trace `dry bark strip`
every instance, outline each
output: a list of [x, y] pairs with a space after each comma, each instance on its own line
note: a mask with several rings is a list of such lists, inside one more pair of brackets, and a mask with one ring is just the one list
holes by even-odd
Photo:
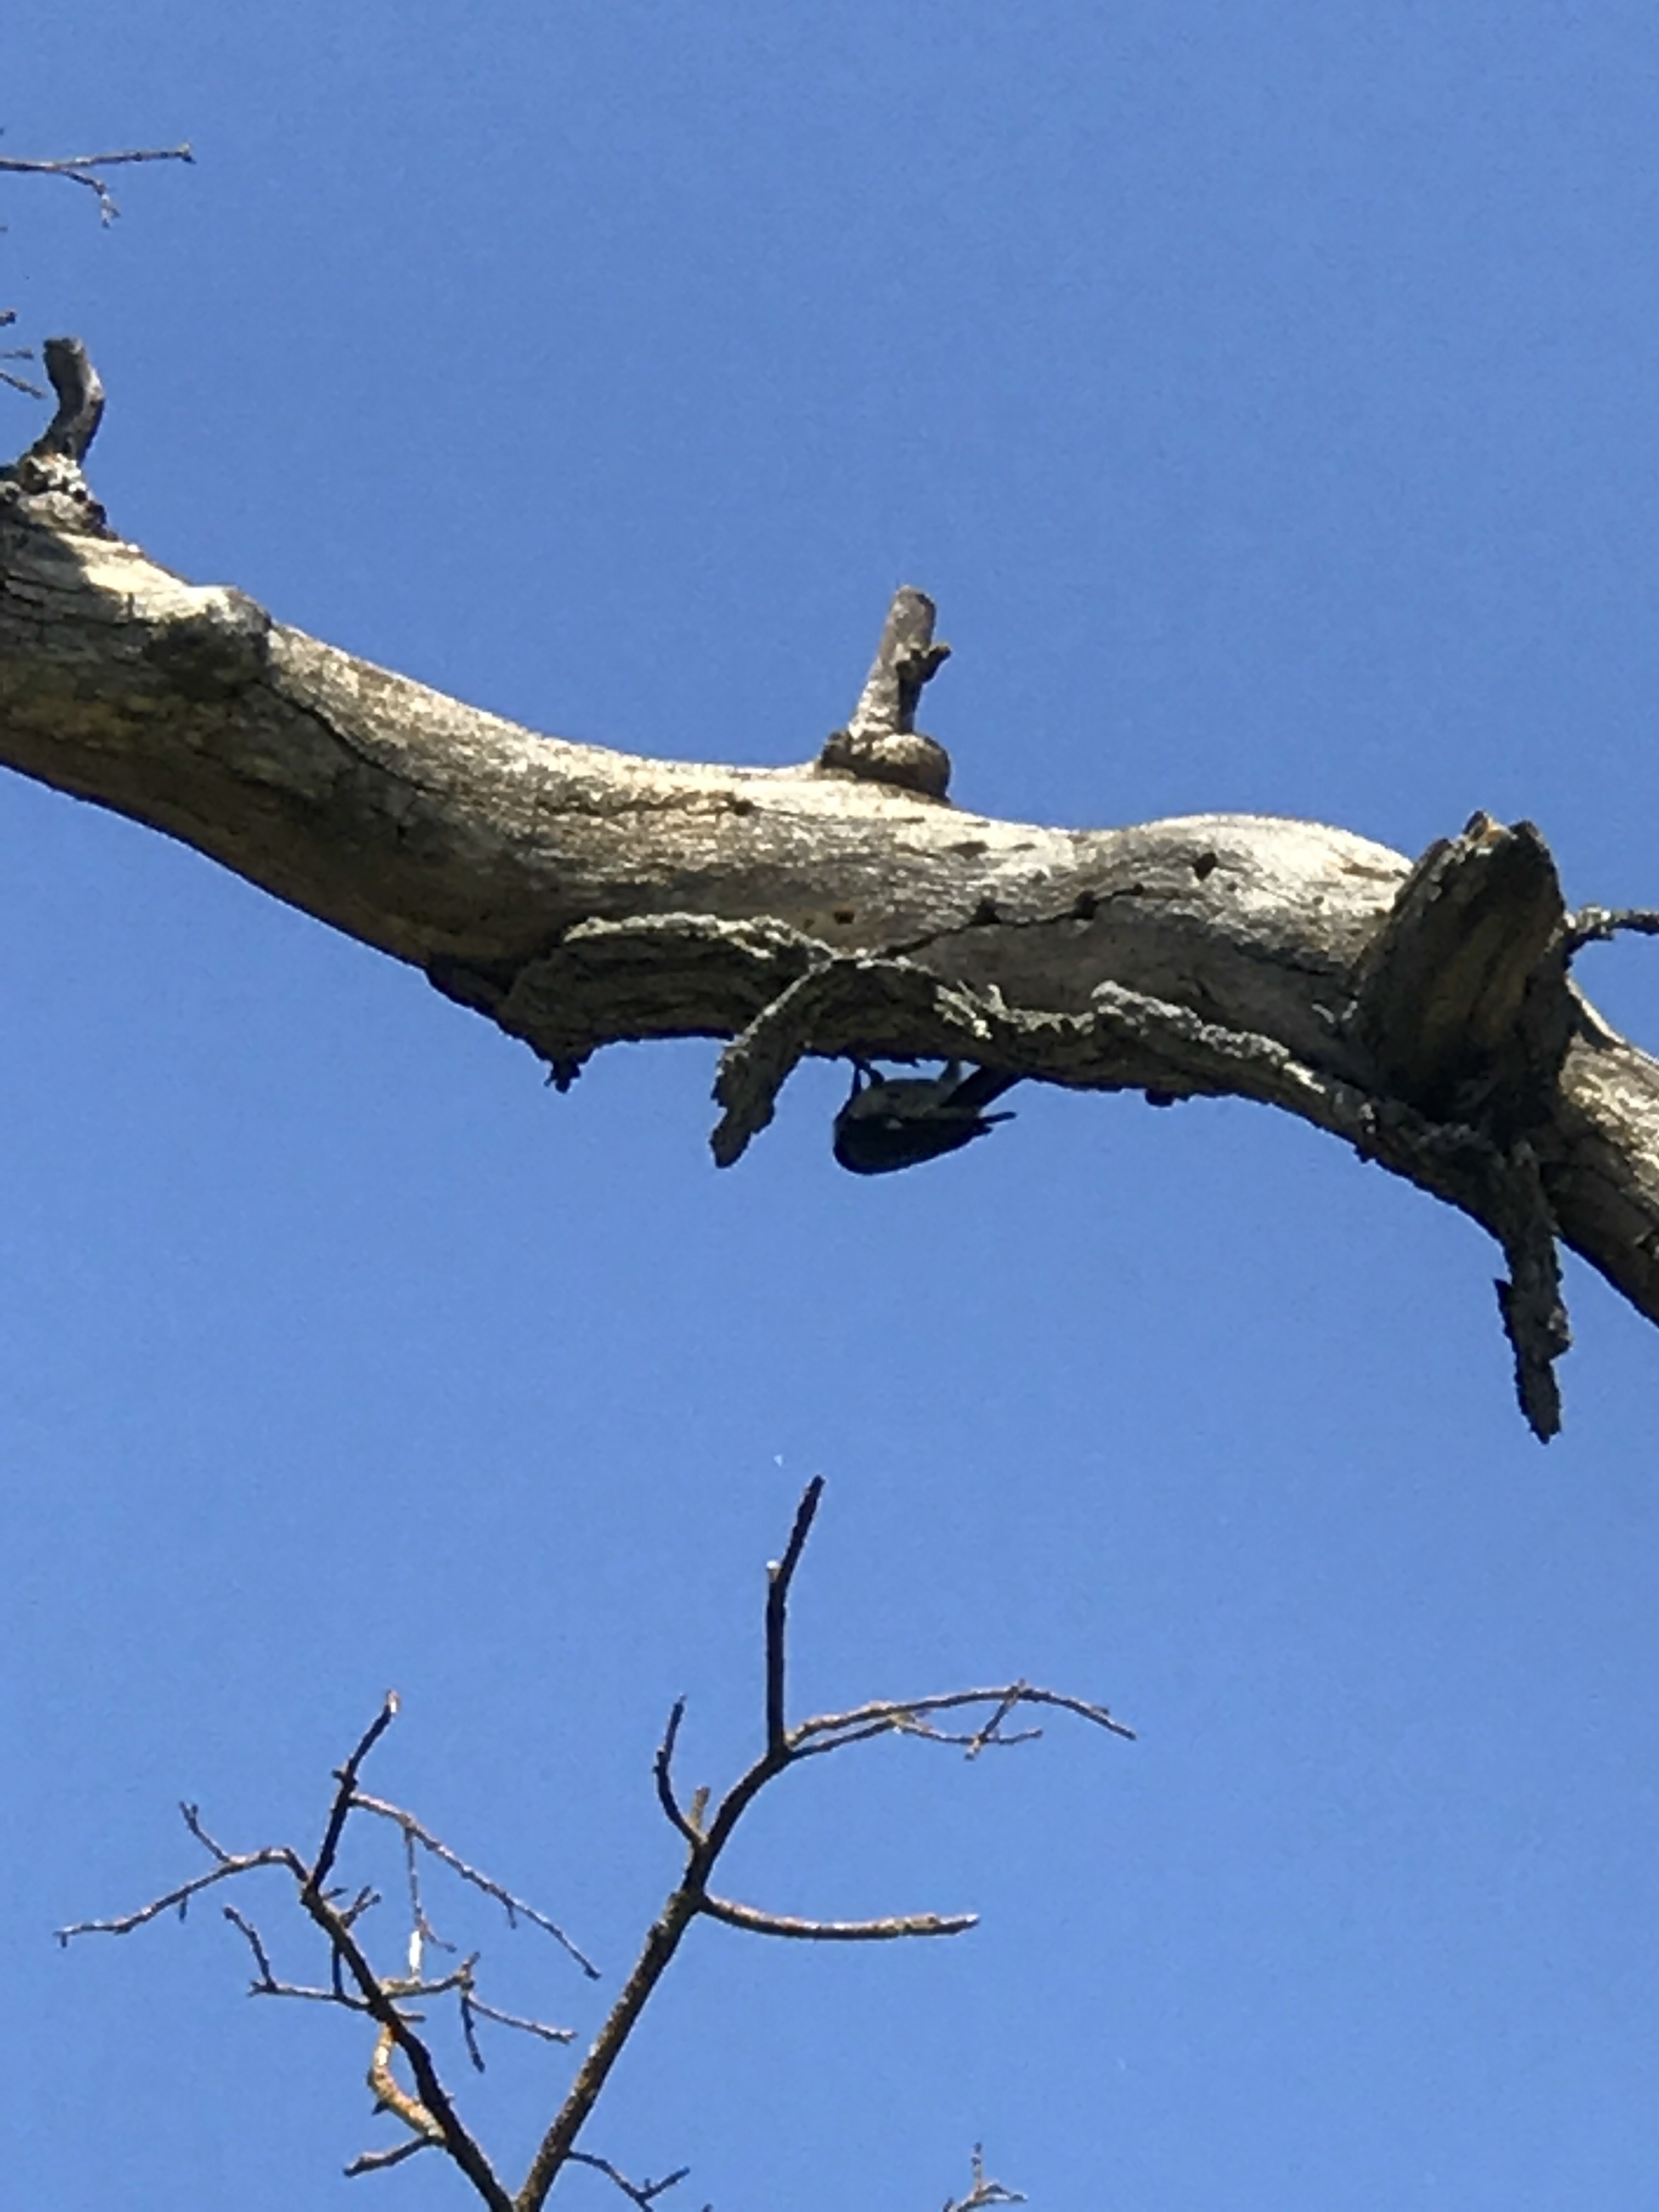
[[1417, 863], [1340, 829], [1260, 817], [1204, 816], [1109, 830], [1060, 830], [984, 818], [948, 802], [949, 755], [914, 722], [922, 687], [943, 655], [923, 594], [900, 592], [857, 709], [813, 762], [768, 770], [650, 760], [547, 737], [472, 708], [283, 625], [234, 588], [188, 585], [110, 532], [80, 469], [102, 396], [81, 348], [60, 340], [46, 354], [60, 406], [52, 427], [0, 480], [0, 762], [177, 837], [283, 899], [422, 970], [438, 988], [529, 1043], [566, 1086], [590, 1054], [611, 1042], [698, 1035], [724, 1040], [715, 1157], [727, 1164], [769, 1119], [778, 1087], [802, 1055], [963, 1056], [1073, 1088], [1248, 1097], [1298, 1114], [1481, 1222], [1506, 1255], [1500, 1299], [1526, 1417], [1541, 1437], [1559, 1425], [1553, 1364], [1568, 1341], [1555, 1255], [1558, 1236], [1659, 1321], [1659, 1065], [1609, 1030], [1569, 981], [1571, 955], [1592, 938], [1651, 917], [1567, 914], [1551, 855], [1536, 830], [1476, 817]]

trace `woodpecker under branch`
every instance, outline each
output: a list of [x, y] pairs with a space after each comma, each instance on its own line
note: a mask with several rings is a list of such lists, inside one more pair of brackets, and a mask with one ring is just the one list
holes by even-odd
[[989, 1132], [995, 1123], [1012, 1118], [1009, 1114], [988, 1115], [982, 1110], [1021, 1078], [979, 1066], [963, 1075], [961, 1061], [951, 1060], [938, 1078], [885, 1079], [863, 1060], [854, 1060], [854, 1088], [834, 1124], [834, 1155], [840, 1166], [863, 1176], [890, 1172], [925, 1162], [961, 1148]]

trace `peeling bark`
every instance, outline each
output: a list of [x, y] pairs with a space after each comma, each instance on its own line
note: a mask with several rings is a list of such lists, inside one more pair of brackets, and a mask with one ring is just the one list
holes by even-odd
[[611, 1042], [698, 1035], [725, 1040], [714, 1153], [726, 1164], [770, 1118], [778, 1087], [804, 1054], [962, 1058], [1074, 1088], [1249, 1097], [1299, 1115], [1479, 1220], [1503, 1246], [1510, 1276], [1498, 1288], [1524, 1412], [1540, 1437], [1559, 1425], [1553, 1364], [1568, 1342], [1555, 1255], [1559, 1236], [1650, 1318], [1659, 1319], [1659, 1066], [1602, 1024], [1568, 979], [1572, 953], [1615, 927], [1658, 927], [1650, 915], [1569, 915], [1542, 836], [1480, 817], [1417, 863], [1340, 829], [1271, 818], [1210, 815], [1104, 831], [1059, 830], [983, 818], [947, 802], [948, 755], [914, 727], [920, 691], [943, 655], [923, 594], [901, 592], [856, 711], [812, 763], [768, 770], [652, 761], [544, 736], [478, 711], [280, 624], [235, 589], [189, 586], [111, 534], [78, 467], [101, 396], [84, 355], [64, 342], [47, 360], [61, 402], [54, 427], [0, 481], [0, 762], [177, 837], [284, 900], [422, 970], [439, 989], [530, 1044], [565, 1087], [590, 1054]]

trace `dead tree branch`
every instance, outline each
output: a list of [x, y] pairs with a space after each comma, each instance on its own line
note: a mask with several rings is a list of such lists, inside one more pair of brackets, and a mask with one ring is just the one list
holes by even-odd
[[[92, 191], [97, 198], [101, 222], [107, 227], [120, 212], [101, 171], [116, 167], [163, 161], [194, 162], [193, 152], [188, 144], [171, 149], [128, 149], [52, 160], [0, 156], [0, 173], [58, 177]], [[0, 367], [0, 382], [27, 397], [38, 399], [46, 396], [37, 385], [10, 371]], [[0, 361], [34, 359], [32, 347], [0, 349]], [[0, 328], [15, 323], [16, 310], [0, 311]], [[48, 344], [66, 343], [79, 345], [77, 341], [48, 341]]]
[[1616, 930], [1650, 930], [1648, 909], [1568, 908], [1540, 832], [1480, 815], [1415, 863], [1356, 836], [1315, 823], [1214, 815], [1110, 830], [1057, 830], [985, 818], [947, 801], [944, 750], [913, 728], [921, 686], [939, 665], [931, 601], [902, 590], [849, 727], [805, 765], [754, 770], [652, 761], [537, 735], [286, 629], [237, 590], [189, 586], [111, 535], [80, 465], [94, 422], [90, 364], [51, 430], [0, 478], [0, 763], [175, 836], [301, 909], [422, 969], [438, 989], [532, 1046], [563, 1089], [606, 1043], [690, 1036], [722, 1039], [715, 1158], [729, 1164], [771, 1118], [781, 1087], [802, 1057], [966, 1060], [1012, 1078], [1172, 1101], [1239, 1096], [1297, 1115], [1474, 1219], [1504, 1255], [1501, 1304], [1526, 1418], [1541, 1437], [1558, 1425], [1554, 1367], [1569, 1339], [1555, 1252], [1565, 1243], [1659, 1322], [1659, 1066], [1601, 1022], [1571, 980], [1572, 959]]
[[[685, 2167], [676, 2169], [655, 2182], [633, 2183], [609, 2160], [590, 2154], [572, 2152], [569, 2162], [593, 2169], [605, 2175], [630, 2202], [642, 2209], [650, 2207], [657, 2198], [687, 2178], [690, 2169]], [[712, 2208], [705, 2206], [702, 2212], [712, 2212]]]
[[[46, 396], [40, 386], [9, 370], [0, 368], [0, 382], [26, 396], [38, 399]], [[0, 361], [32, 360], [34, 356], [33, 349], [26, 347], [0, 348]], [[0, 310], [0, 329], [14, 325], [17, 318], [15, 309]]]
[[412, 1901], [419, 1925], [424, 1926], [414, 1869], [413, 1852], [416, 1845], [434, 1857], [461, 1880], [501, 1903], [510, 1928], [516, 1928], [521, 1919], [544, 1930], [560, 1945], [589, 1979], [599, 1979], [599, 1972], [562, 1929], [523, 1899], [509, 1893], [490, 1877], [465, 1862], [407, 1811], [353, 1788], [351, 1808], [392, 1822], [402, 1831], [407, 1849]]
[[749, 1932], [781, 1938], [825, 1942], [877, 1942], [961, 1934], [975, 1925], [975, 1915], [911, 1914], [856, 1922], [806, 1918], [767, 1911], [718, 1896], [709, 1887], [715, 1868], [745, 1814], [768, 1786], [800, 1760], [884, 1734], [933, 1735], [920, 1716], [982, 1708], [987, 1720], [966, 1741], [972, 1753], [997, 1737], [1000, 1723], [1024, 1703], [1062, 1709], [1122, 1737], [1133, 1735], [1103, 1706], [1023, 1684], [993, 1690], [942, 1692], [904, 1704], [879, 1700], [837, 1714], [788, 1723], [786, 1698], [789, 1597], [823, 1492], [823, 1478], [813, 1478], [800, 1499], [783, 1554], [768, 1567], [763, 1649], [763, 1751], [710, 1810], [702, 1791], [688, 1812], [681, 1807], [672, 1770], [685, 1711], [683, 1699], [673, 1705], [653, 1765], [657, 1794], [665, 1816], [686, 1847], [683, 1873], [648, 1931], [635, 1965], [537, 2153], [517, 2201], [518, 2212], [538, 2212], [565, 2164], [642, 2011], [694, 1920], [705, 1916]]
[[[83, 1935], [126, 1935], [220, 1882], [273, 1867], [283, 1871], [327, 1947], [327, 1983], [299, 1983], [278, 1976], [264, 1935], [235, 1905], [223, 1909], [252, 1956], [252, 1995], [332, 2005], [371, 2021], [375, 2031], [367, 2076], [376, 2109], [392, 2115], [405, 2132], [397, 2144], [359, 2154], [344, 2170], [352, 2176], [380, 2172], [428, 2148], [445, 2153], [492, 2212], [538, 2212], [563, 2169], [575, 2164], [602, 2172], [634, 2204], [648, 2207], [685, 2177], [686, 2168], [636, 2185], [610, 2160], [577, 2146], [611, 2072], [687, 1930], [700, 1917], [780, 1940], [866, 1942], [956, 1936], [976, 1924], [973, 1914], [909, 1913], [860, 1921], [806, 1918], [750, 1905], [714, 1893], [710, 1879], [747, 1809], [791, 1765], [886, 1734], [905, 1735], [963, 1747], [970, 1759], [991, 1745], [1030, 1741], [1036, 1729], [1006, 1733], [1003, 1725], [1024, 1705], [1064, 1711], [1120, 1737], [1133, 1734], [1103, 1705], [1024, 1683], [935, 1693], [904, 1702], [881, 1700], [790, 1723], [786, 1700], [789, 1598], [824, 1486], [816, 1477], [801, 1497], [782, 1556], [768, 1566], [762, 1667], [762, 1751], [709, 1812], [708, 1793], [699, 1790], [689, 1811], [681, 1809], [672, 1772], [684, 1702], [674, 1705], [653, 1763], [658, 1800], [685, 1848], [684, 1864], [515, 2195], [509, 2193], [444, 2085], [418, 2005], [453, 1996], [467, 2058], [482, 2070], [476, 2024], [482, 2020], [550, 2042], [570, 2041], [573, 2032], [509, 2013], [485, 2002], [477, 1990], [476, 1953], [435, 1977], [422, 1972], [426, 1946], [442, 1943], [428, 1920], [417, 1873], [417, 1851], [501, 1905], [513, 1927], [526, 1921], [551, 1936], [589, 1977], [597, 1971], [553, 1921], [461, 1858], [409, 1812], [360, 1789], [361, 1771], [399, 1709], [392, 1693], [340, 1767], [313, 1859], [283, 1844], [231, 1853], [208, 1833], [193, 1804], [180, 1808], [186, 1829], [213, 1862], [209, 1869], [121, 1918], [82, 1921], [59, 1931], [60, 1944]], [[368, 1885], [349, 1893], [330, 1884], [359, 1814], [395, 1827], [403, 1847], [410, 1904], [403, 1972], [377, 1971], [355, 1929], [380, 1897]], [[953, 2209], [1022, 2201], [985, 2182], [975, 2151], [975, 2191]], [[963, 1733], [936, 1727], [935, 1716], [977, 1713], [977, 1725]], [[414, 2087], [398, 2078], [400, 2060]]]
[[[460, 1878], [493, 1897], [514, 1915], [558, 1936], [553, 1923], [459, 1858], [411, 1818], [376, 1801], [360, 1802], [357, 1783], [363, 1765], [397, 1715], [398, 1699], [391, 1694], [339, 1769], [318, 1851], [310, 1862], [291, 1846], [275, 1844], [242, 1854], [228, 1852], [207, 1832], [194, 1805], [180, 1808], [186, 1828], [215, 1862], [209, 1870], [119, 1919], [81, 1922], [59, 1931], [60, 1944], [81, 1935], [125, 1934], [175, 1907], [182, 1917], [192, 1898], [212, 1885], [266, 1868], [279, 1868], [290, 1878], [300, 1907], [322, 1933], [329, 1948], [327, 1984], [305, 1984], [278, 1977], [265, 1940], [252, 1921], [233, 1905], [223, 1909], [250, 1948], [255, 1970], [250, 1994], [328, 2004], [369, 2017], [377, 2029], [368, 2076], [377, 2107], [390, 2112], [410, 2131], [410, 2139], [386, 2150], [365, 2153], [346, 2170], [353, 2173], [379, 2171], [426, 2147], [442, 2149], [458, 2166], [492, 2212], [511, 2212], [512, 2201], [444, 2087], [430, 2045], [418, 2031], [418, 2003], [453, 1996], [464, 2042], [474, 2066], [483, 2067], [475, 2027], [479, 2018], [549, 2041], [568, 2042], [574, 2032], [514, 2014], [488, 2002], [477, 1993], [476, 1954], [436, 1978], [422, 1975], [421, 1957], [432, 1933], [415, 1885], [404, 1973], [384, 1974], [374, 1967], [354, 1929], [379, 1896], [367, 1886], [347, 1894], [329, 1886], [355, 1812], [372, 1812], [397, 1824], [410, 1854], [419, 1841]], [[401, 2056], [415, 2081], [413, 2094], [399, 2083], [392, 2063]]]
[[943, 2212], [981, 2212], [981, 2209], [990, 2206], [1023, 2203], [1027, 2201], [1022, 2193], [1011, 2191], [985, 2175], [981, 2147], [975, 2144], [972, 2155], [972, 2185], [968, 2194], [959, 2199], [948, 2200]]
[[114, 167], [165, 161], [193, 163], [195, 157], [189, 143], [167, 149], [133, 149], [58, 158], [25, 158], [0, 156], [0, 173], [60, 178], [93, 191], [97, 199], [100, 219], [106, 226], [121, 212], [101, 172]]

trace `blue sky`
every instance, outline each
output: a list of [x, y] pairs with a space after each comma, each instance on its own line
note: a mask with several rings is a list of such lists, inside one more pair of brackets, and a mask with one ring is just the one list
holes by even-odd
[[[1016, 1094], [1019, 1118], [967, 1155], [866, 1188], [829, 1160], [839, 1071], [806, 1070], [736, 1171], [709, 1166], [711, 1047], [613, 1051], [559, 1099], [526, 1054], [385, 962], [143, 831], [14, 781], [2, 787], [0, 1479], [5, 1484], [3, 2065], [18, 2200], [60, 2207], [465, 2202], [433, 2160], [347, 2185], [337, 2169], [376, 2133], [353, 2024], [245, 1998], [246, 1959], [215, 1912], [60, 1955], [53, 1926], [138, 1901], [194, 1867], [173, 1804], [188, 1796], [228, 1844], [313, 1837], [331, 1767], [394, 1683], [405, 1705], [372, 1778], [565, 1923], [615, 1983], [677, 1868], [648, 1774], [667, 1705], [688, 1694], [687, 1775], [720, 1781], [754, 1745], [760, 1579], [809, 1474], [830, 1485], [798, 1595], [797, 1694], [813, 1707], [1022, 1674], [1107, 1700], [1141, 1731], [1133, 1747], [1069, 1730], [977, 1766], [893, 1745], [791, 1779], [740, 1843], [731, 1887], [785, 1911], [981, 1911], [967, 1939], [831, 1955], [696, 1929], [590, 2140], [635, 2174], [693, 2166], [670, 2204], [933, 2206], [966, 2185], [971, 2143], [1041, 2211], [1647, 2210], [1659, 2189], [1652, 1334], [1576, 1262], [1565, 1436], [1542, 1451], [1516, 1413], [1481, 1237], [1310, 1132], [1249, 1109]], [[3, 36], [8, 152], [193, 140], [199, 165], [126, 176], [112, 231], [70, 186], [5, 179], [0, 292], [27, 335], [82, 334], [111, 391], [93, 474], [118, 526], [171, 568], [248, 590], [283, 619], [544, 730], [667, 756], [772, 763], [807, 758], [852, 704], [894, 585], [929, 589], [957, 654], [927, 699], [966, 806], [1076, 825], [1231, 808], [1328, 819], [1413, 853], [1480, 807], [1542, 825], [1575, 900], [1652, 901], [1659, 651], [1659, 28], [1650, 9], [1121, 0], [1112, 7], [290, 4], [15, 7]], [[553, 1954], [444, 1899], [507, 2002], [593, 2029], [602, 2004]], [[572, 2062], [497, 2042], [467, 2108], [513, 2171]], [[1658, 953], [1624, 944], [1586, 956], [1582, 977], [1610, 1018], [1659, 1042]], [[273, 1897], [260, 1923], [296, 1973], [308, 1955]], [[41, 411], [0, 393], [18, 447]], [[622, 2202], [595, 2175], [555, 2200]]]

